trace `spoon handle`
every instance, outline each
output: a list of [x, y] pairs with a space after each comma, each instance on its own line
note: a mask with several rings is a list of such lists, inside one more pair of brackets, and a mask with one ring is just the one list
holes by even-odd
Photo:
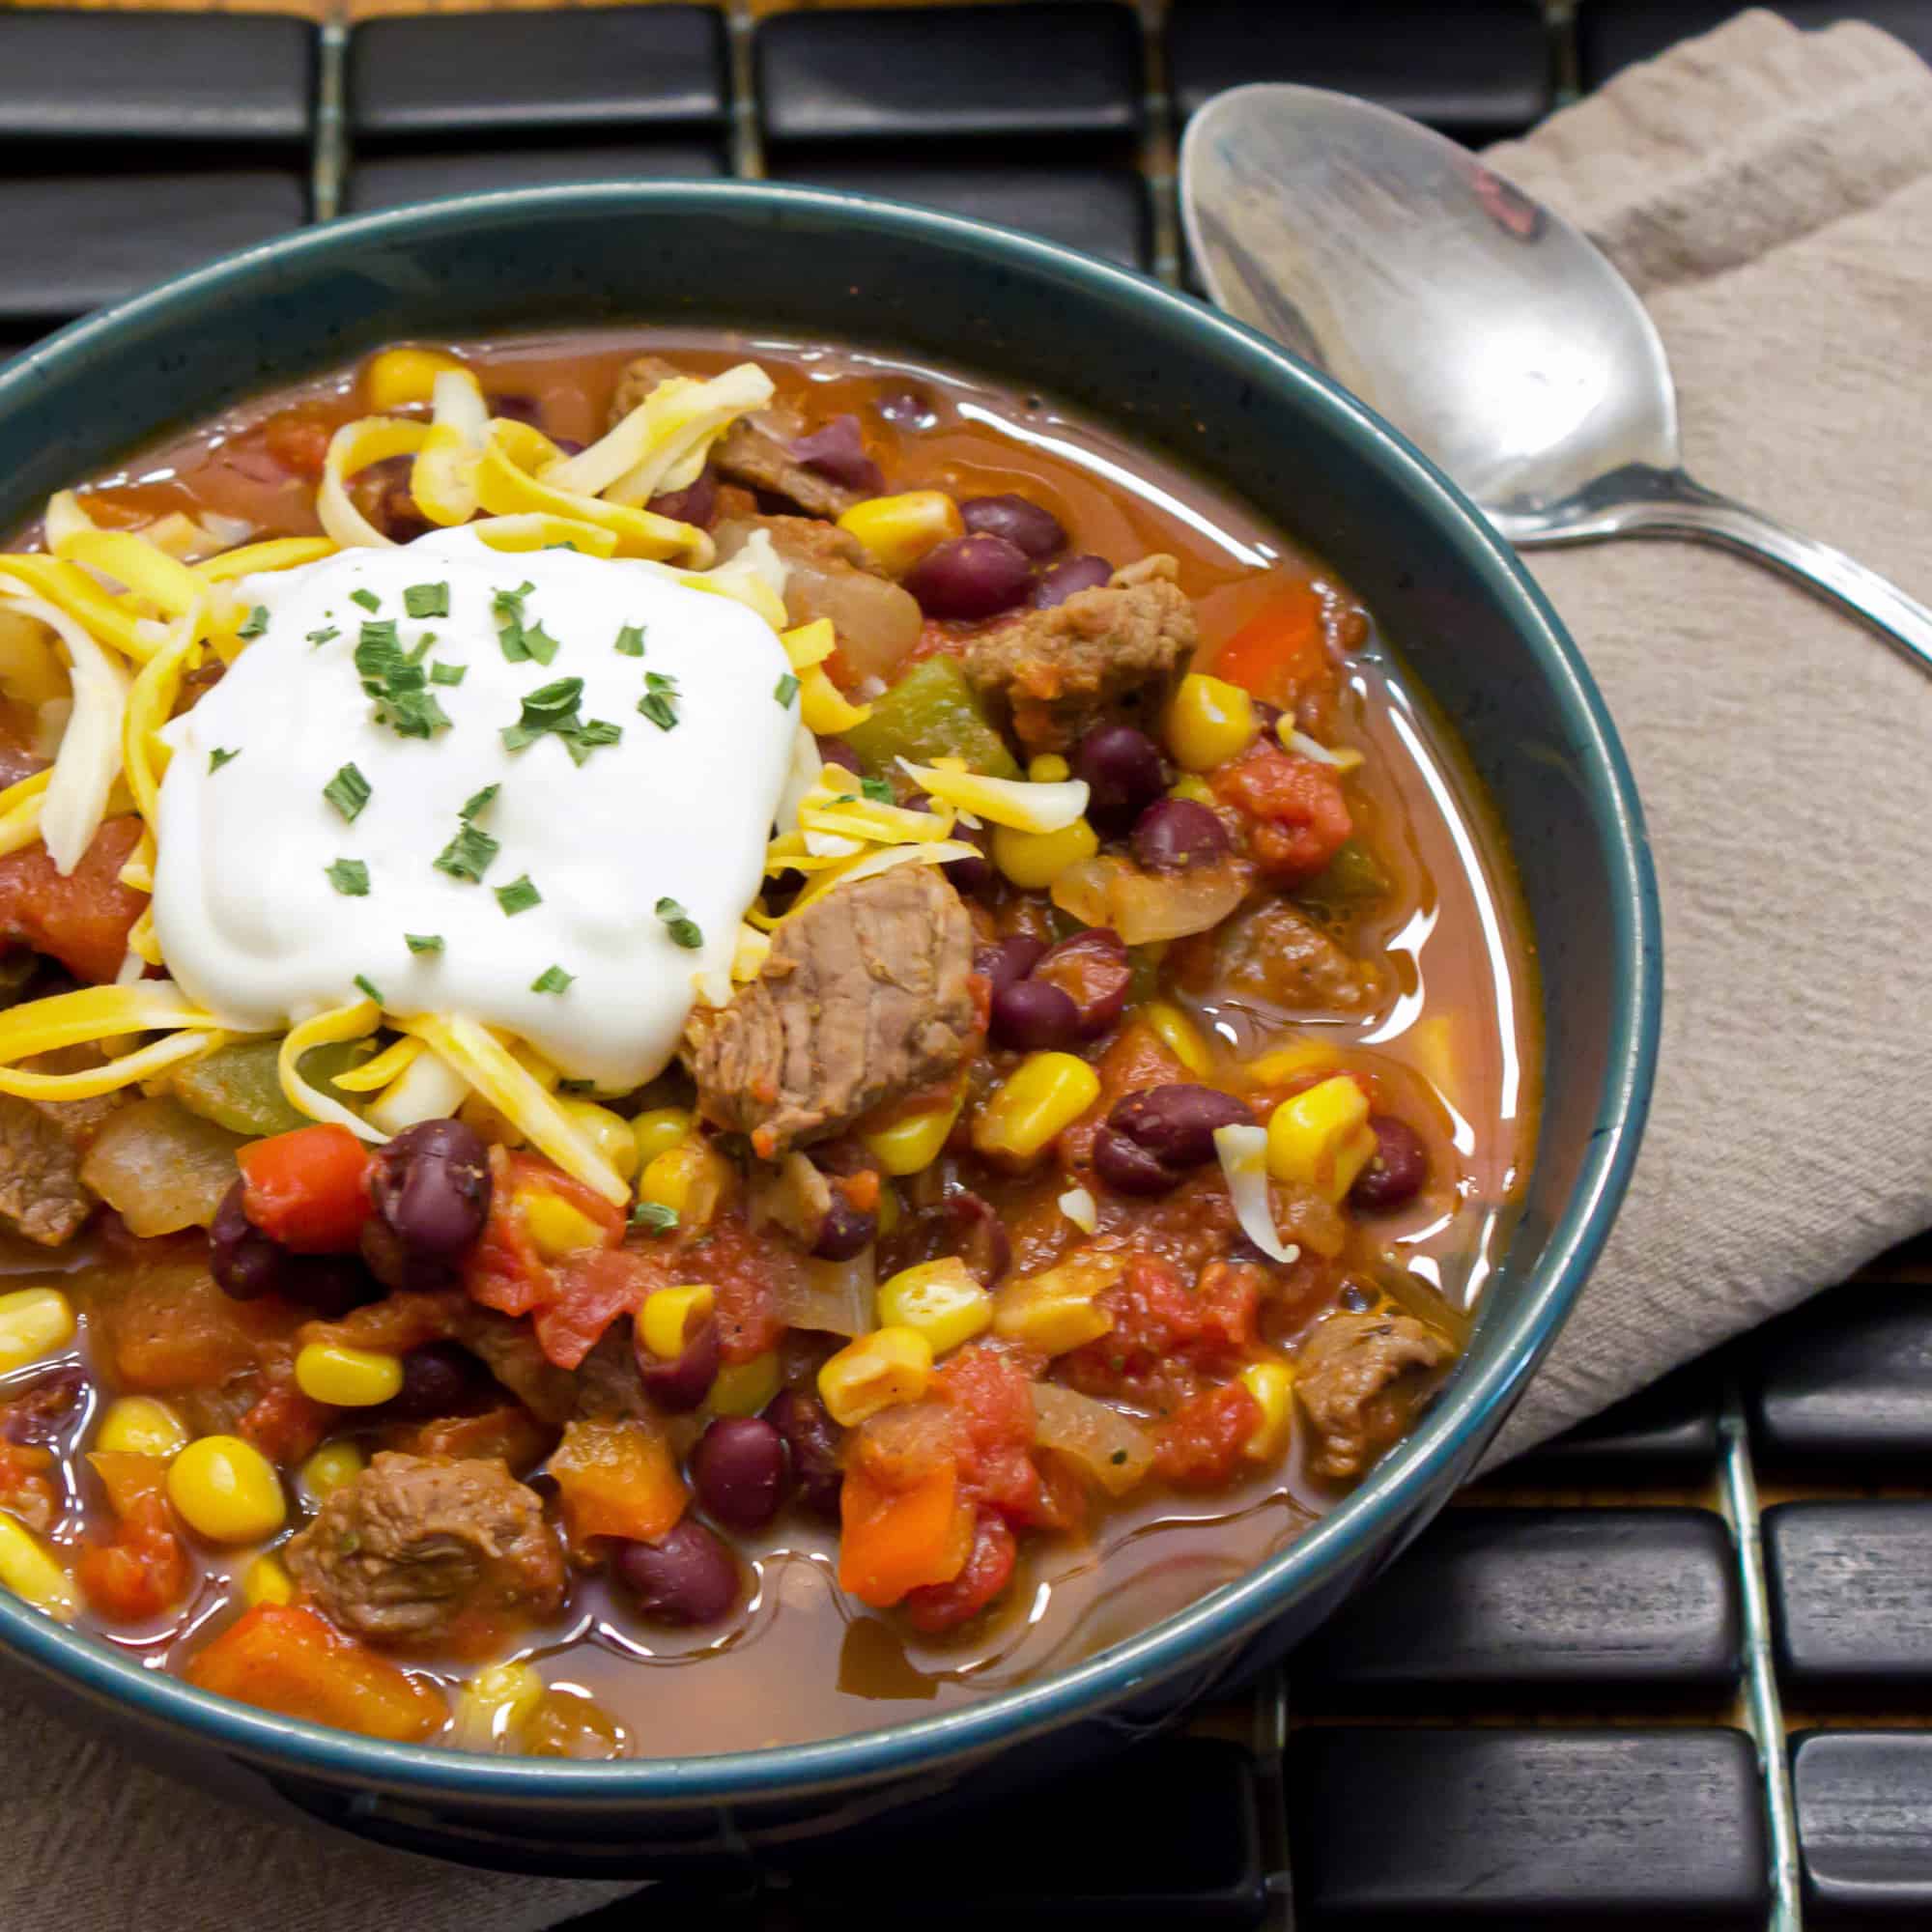
[[1754, 557], [1776, 568], [1870, 625], [1927, 669], [1932, 671], [1932, 611], [1885, 578], [1845, 554], [1699, 485], [1681, 471], [1642, 471], [1642, 486], [1613, 502], [1595, 503], [1587, 519], [1565, 528], [1554, 523], [1542, 528], [1520, 526], [1526, 520], [1499, 520], [1505, 534], [1523, 548], [1614, 536], [1661, 536], [1704, 540]]

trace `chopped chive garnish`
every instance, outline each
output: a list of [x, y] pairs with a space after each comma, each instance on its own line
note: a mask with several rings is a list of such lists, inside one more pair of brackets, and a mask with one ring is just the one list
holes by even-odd
[[351, 600], [365, 610], [373, 613], [379, 610], [381, 601], [380, 596], [364, 588], [359, 588], [350, 593]]
[[453, 687], [460, 685], [466, 676], [468, 666], [439, 662], [431, 666], [429, 671], [430, 682], [435, 685]]
[[449, 613], [449, 587], [446, 581], [406, 586], [402, 594], [406, 612], [411, 618], [447, 617]]
[[664, 1235], [678, 1226], [678, 1210], [665, 1204], [654, 1202], [639, 1202], [634, 1207], [629, 1222], [633, 1229], [654, 1235]]
[[218, 771], [225, 764], [240, 755], [240, 749], [217, 749], [211, 751], [209, 769], [211, 775]]
[[500, 787], [494, 783], [482, 788], [469, 798], [459, 810], [458, 817], [467, 823], [472, 820], [488, 808], [497, 795]]
[[620, 629], [613, 647], [618, 654], [634, 657], [642, 657], [644, 653], [644, 627], [638, 625], [626, 625]]
[[545, 969], [531, 983], [530, 990], [540, 993], [561, 995], [574, 980], [576, 976], [554, 964]]
[[441, 934], [420, 934], [405, 933], [405, 942], [412, 954], [439, 953], [444, 950], [444, 940]]
[[269, 614], [266, 607], [256, 606], [251, 609], [246, 619], [238, 629], [237, 635], [244, 639], [257, 638], [265, 633], [269, 627]]
[[435, 632], [424, 631], [406, 654], [405, 662], [412, 666], [420, 665], [436, 641]]
[[502, 729], [502, 741], [507, 751], [521, 751], [546, 734], [555, 734], [564, 744], [575, 764], [582, 766], [593, 749], [621, 741], [622, 727], [604, 720], [581, 721], [577, 713], [582, 691], [582, 678], [562, 678], [524, 696], [519, 724]]
[[781, 676], [775, 688], [774, 695], [776, 700], [781, 708], [788, 708], [799, 692], [801, 682], [795, 674], [788, 672]]
[[371, 797], [371, 786], [355, 763], [351, 762], [340, 768], [323, 791], [324, 797], [347, 822], [353, 823]]
[[307, 640], [313, 647], [317, 647], [338, 637], [340, 632], [338, 627], [331, 625], [306, 634]]
[[378, 987], [367, 976], [358, 974], [355, 978], [353, 982], [355, 987], [380, 1006], [384, 1004], [384, 996]]
[[702, 946], [703, 938], [700, 928], [688, 915], [680, 903], [667, 895], [658, 899], [655, 908], [656, 915], [666, 925], [668, 933], [675, 945], [688, 950], [696, 950]]
[[363, 862], [346, 859], [338, 859], [326, 868], [326, 874], [337, 892], [348, 896], [363, 896], [368, 895], [370, 888], [368, 868]]
[[389, 725], [401, 736], [426, 739], [451, 723], [434, 695], [426, 690], [427, 677], [419, 662], [404, 654], [397, 634], [397, 620], [364, 621], [354, 657], [365, 693], [376, 700], [376, 721]]
[[548, 667], [558, 649], [557, 641], [544, 632], [540, 622], [533, 626], [526, 624], [524, 600], [536, 586], [526, 581], [516, 590], [497, 590], [493, 595], [493, 613], [497, 624], [500, 647], [506, 661], [516, 663], [532, 661]]
[[586, 760], [591, 751], [601, 746], [618, 743], [622, 736], [622, 727], [608, 721], [594, 719], [575, 728], [559, 729], [556, 734], [562, 739], [574, 763], [581, 767]]
[[435, 867], [455, 878], [478, 884], [499, 850], [498, 840], [467, 822], [434, 862]]
[[638, 710], [661, 729], [669, 730], [678, 723], [677, 705], [679, 695], [676, 678], [657, 672], [645, 672], [646, 696], [639, 701]]
[[507, 886], [496, 889], [496, 895], [505, 916], [514, 916], [541, 903], [541, 895], [526, 873]]
[[894, 793], [891, 785], [886, 780], [867, 777], [861, 779], [861, 791], [866, 800], [877, 804], [890, 805], [894, 803]]

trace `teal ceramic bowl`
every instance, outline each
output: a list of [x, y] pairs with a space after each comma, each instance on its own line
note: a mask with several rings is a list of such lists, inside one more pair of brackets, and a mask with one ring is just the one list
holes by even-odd
[[1551, 609], [1469, 502], [1402, 438], [1323, 377], [1243, 327], [1140, 276], [1015, 233], [861, 197], [753, 185], [581, 186], [485, 196], [340, 222], [232, 257], [67, 330], [0, 372], [0, 527], [33, 515], [46, 496], [166, 429], [393, 339], [603, 321], [733, 322], [922, 350], [1064, 396], [1239, 492], [1330, 560], [1365, 599], [1460, 734], [1496, 804], [1520, 867], [1546, 984], [1547, 1102], [1523, 1216], [1464, 1357], [1418, 1429], [1320, 1526], [1244, 1578], [1081, 1665], [955, 1713], [805, 1747], [601, 1765], [497, 1759], [371, 1743], [217, 1700], [41, 1618], [0, 1591], [0, 1648], [60, 1705], [182, 1776], [395, 1844], [500, 1867], [611, 1874], [783, 1856], [811, 1838], [993, 1795], [1121, 1746], [1278, 1657], [1401, 1548], [1468, 1475], [1562, 1324], [1610, 1227], [1637, 1148], [1659, 1034], [1660, 966], [1656, 892], [1632, 778], [1597, 692]]

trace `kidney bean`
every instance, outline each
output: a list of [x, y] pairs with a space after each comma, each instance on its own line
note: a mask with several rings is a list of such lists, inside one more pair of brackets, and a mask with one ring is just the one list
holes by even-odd
[[1253, 1125], [1253, 1113], [1237, 1097], [1198, 1083], [1168, 1083], [1129, 1094], [1114, 1106], [1107, 1122], [1170, 1167], [1179, 1169], [1202, 1165], [1216, 1159], [1213, 1132], [1227, 1125]]
[[901, 582], [927, 616], [970, 620], [989, 617], [1011, 609], [1027, 599], [1032, 565], [1025, 552], [1004, 537], [984, 534], [950, 539], [932, 548], [916, 563]]
[[1354, 1207], [1370, 1211], [1390, 1209], [1406, 1204], [1419, 1192], [1427, 1177], [1428, 1159], [1425, 1145], [1412, 1127], [1395, 1116], [1380, 1114], [1371, 1116], [1368, 1124], [1377, 1136], [1377, 1150], [1354, 1181], [1348, 1198]]
[[218, 1287], [231, 1298], [246, 1301], [278, 1291], [286, 1265], [294, 1259], [274, 1241], [252, 1225], [242, 1208], [243, 1185], [239, 1177], [220, 1202], [210, 1229], [210, 1270]]
[[961, 499], [957, 505], [968, 533], [983, 533], [1005, 538], [1037, 562], [1064, 549], [1067, 540], [1065, 528], [1049, 511], [1017, 494], [1007, 494]]
[[705, 1429], [691, 1456], [691, 1478], [699, 1503], [715, 1520], [737, 1531], [756, 1531], [772, 1521], [781, 1504], [786, 1466], [786, 1449], [783, 1436], [772, 1422], [759, 1416], [717, 1417]]
[[978, 1194], [963, 1189], [947, 1197], [942, 1209], [950, 1230], [950, 1251], [963, 1261], [984, 1288], [991, 1289], [1006, 1275], [1011, 1262], [1011, 1242], [1005, 1224], [989, 1203]]
[[716, 475], [706, 467], [693, 483], [678, 491], [662, 494], [650, 499], [647, 507], [656, 514], [701, 527], [709, 526], [717, 506], [718, 487]]
[[795, 461], [815, 472], [868, 495], [877, 495], [884, 489], [884, 476], [877, 463], [867, 454], [857, 415], [845, 413], [834, 417], [810, 434], [791, 442], [788, 450]]
[[1229, 850], [1229, 838], [1220, 820], [1210, 809], [1193, 800], [1163, 798], [1149, 806], [1135, 822], [1130, 841], [1135, 862], [1150, 871], [1174, 871], [1214, 863]]
[[1180, 1172], [1168, 1168], [1157, 1156], [1110, 1124], [1103, 1123], [1096, 1133], [1093, 1146], [1093, 1164], [1100, 1179], [1116, 1193], [1135, 1197], [1151, 1197], [1171, 1191], [1183, 1177]]
[[1067, 993], [1077, 1010], [1079, 1038], [1096, 1038], [1117, 1021], [1123, 1010], [1133, 973], [1124, 944], [1112, 928], [1096, 927], [1075, 934], [1052, 947], [1032, 969], [1031, 982], [1053, 985]]
[[1151, 738], [1129, 724], [1119, 724], [1096, 727], [1080, 740], [1071, 762], [1073, 776], [1088, 782], [1090, 794], [1087, 817], [1103, 830], [1116, 831], [1123, 828], [1166, 789], [1166, 772], [1161, 753]]
[[449, 1263], [475, 1242], [489, 1213], [492, 1187], [487, 1149], [479, 1134], [465, 1122], [452, 1118], [423, 1122], [403, 1131], [374, 1153], [369, 1184], [375, 1214], [412, 1259], [433, 1263]]
[[678, 1625], [706, 1625], [724, 1618], [737, 1599], [741, 1582], [737, 1561], [724, 1542], [704, 1524], [688, 1516], [655, 1543], [618, 1539], [611, 1566], [618, 1580], [633, 1594], [642, 1614], [661, 1622]]
[[833, 1262], [850, 1260], [864, 1251], [875, 1238], [877, 1231], [877, 1214], [854, 1207], [835, 1184], [831, 1190], [831, 1206], [811, 1249], [816, 1258]]
[[[996, 875], [989, 856], [975, 856], [947, 862], [942, 867], [959, 893], [970, 895], [981, 894], [993, 885]], [[983, 827], [968, 827], [955, 824], [952, 838], [977, 846], [981, 855], [985, 854], [989, 836]]]
[[988, 1035], [995, 1045], [1024, 1052], [1065, 1049], [1083, 1038], [1080, 1010], [1072, 996], [1063, 988], [1042, 980], [1022, 978], [998, 987], [991, 998]]
[[812, 1514], [835, 1520], [838, 1518], [841, 1476], [838, 1428], [816, 1396], [803, 1389], [784, 1389], [766, 1407], [763, 1418], [781, 1435], [788, 1452], [792, 1478], [801, 1503]]
[[1107, 585], [1113, 574], [1112, 566], [1103, 558], [1091, 554], [1083, 554], [1053, 565], [1042, 571], [1033, 582], [1028, 600], [1035, 609], [1054, 609], [1078, 592]]
[[696, 1408], [709, 1393], [721, 1366], [722, 1352], [718, 1323], [709, 1318], [696, 1331], [688, 1333], [682, 1352], [668, 1361], [657, 1357], [645, 1347], [640, 1334], [636, 1337], [635, 1350], [640, 1383], [655, 1404], [668, 1412], [685, 1413]]
[[426, 1420], [450, 1415], [461, 1408], [478, 1383], [480, 1365], [476, 1357], [455, 1341], [438, 1339], [411, 1350], [402, 1356], [403, 1388], [383, 1408], [384, 1417], [397, 1420]]
[[974, 970], [988, 979], [994, 992], [1024, 979], [1047, 951], [1046, 943], [1030, 935], [1019, 934], [979, 949], [975, 955]]
[[833, 737], [817, 737], [815, 742], [823, 762], [828, 765], [836, 765], [858, 776], [864, 776], [864, 768], [856, 753], [842, 740]]

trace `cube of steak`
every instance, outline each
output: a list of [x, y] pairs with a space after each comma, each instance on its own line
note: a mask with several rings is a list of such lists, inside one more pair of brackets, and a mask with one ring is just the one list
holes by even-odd
[[422, 1650], [487, 1642], [499, 1619], [543, 1620], [561, 1607], [567, 1579], [561, 1547], [534, 1492], [513, 1478], [501, 1461], [423, 1458], [384, 1451], [353, 1481], [329, 1494], [313, 1521], [286, 1548], [287, 1569], [328, 1619], [348, 1634], [373, 1643]]
[[97, 1199], [80, 1179], [81, 1160], [104, 1122], [123, 1102], [119, 1094], [63, 1102], [39, 1102], [0, 1094], [0, 1219], [34, 1243], [57, 1247], [75, 1235], [91, 1213]]
[[749, 1134], [759, 1156], [774, 1160], [794, 1144], [833, 1135], [882, 1103], [902, 1097], [957, 1067], [980, 1035], [984, 1020], [971, 981], [974, 936], [970, 919], [955, 891], [933, 867], [913, 863], [834, 890], [777, 927], [762, 972], [721, 1009], [698, 1009], [688, 1027], [686, 1056], [706, 1119]]
[[1319, 1440], [1309, 1465], [1320, 1474], [1343, 1478], [1355, 1476], [1403, 1435], [1433, 1388], [1424, 1373], [1447, 1362], [1455, 1352], [1447, 1339], [1413, 1317], [1392, 1311], [1334, 1314], [1320, 1323], [1302, 1344], [1295, 1362], [1295, 1386]]
[[1029, 611], [967, 638], [963, 665], [974, 685], [1009, 711], [1015, 733], [1031, 753], [1064, 752], [1111, 708], [1132, 705], [1151, 715], [1187, 666], [1199, 637], [1195, 612], [1176, 582], [1179, 567], [1173, 557], [1157, 554], [1115, 572], [1108, 585], [1076, 593], [1052, 610]]
[[1386, 993], [1386, 976], [1377, 964], [1354, 957], [1289, 898], [1274, 895], [1241, 909], [1221, 927], [1179, 942], [1170, 959], [1178, 982], [1188, 992], [1301, 1013], [1322, 1011], [1354, 1012], [1379, 1006]]

